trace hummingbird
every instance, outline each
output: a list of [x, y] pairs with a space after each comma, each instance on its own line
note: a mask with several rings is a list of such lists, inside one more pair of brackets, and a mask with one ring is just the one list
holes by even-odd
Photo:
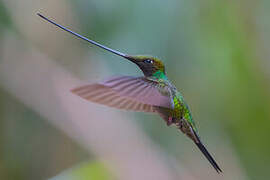
[[217, 172], [218, 173], [223, 172], [210, 154], [202, 142], [198, 134], [198, 130], [192, 117], [190, 109], [184, 99], [182, 95], [167, 77], [164, 64], [161, 60], [155, 57], [142, 55], [128, 55], [100, 44], [77, 33], [57, 23], [38, 13], [37, 14], [38, 16], [52, 24], [76, 36], [77, 37], [103, 49], [119, 56], [133, 63], [139, 67], [144, 75], [140, 77], [126, 76], [118, 76], [109, 78], [101, 82], [85, 85], [72, 89], [71, 92], [88, 101], [120, 109], [142, 112], [146, 112], [158, 114], [166, 123], [169, 126], [173, 124], [183, 133], [192, 140], [210, 163]]

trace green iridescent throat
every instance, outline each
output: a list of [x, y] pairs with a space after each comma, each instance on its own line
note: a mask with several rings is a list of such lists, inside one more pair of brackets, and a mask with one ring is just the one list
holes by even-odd
[[159, 79], [168, 80], [168, 79], [164, 72], [163, 72], [159, 70], [157, 71], [151, 76], [157, 79]]

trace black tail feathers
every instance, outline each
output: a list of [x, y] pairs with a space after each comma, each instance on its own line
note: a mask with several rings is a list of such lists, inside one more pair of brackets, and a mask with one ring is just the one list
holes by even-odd
[[218, 165], [210, 154], [205, 147], [200, 141], [200, 139], [198, 143], [196, 141], [195, 143], [200, 150], [211, 164], [215, 169], [218, 173], [221, 173], [222, 171]]

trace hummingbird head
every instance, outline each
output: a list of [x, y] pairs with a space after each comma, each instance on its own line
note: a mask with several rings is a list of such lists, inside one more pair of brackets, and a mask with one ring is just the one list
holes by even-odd
[[125, 58], [136, 64], [142, 71], [146, 77], [152, 76], [152, 75], [158, 71], [160, 71], [164, 73], [165, 75], [165, 68], [163, 62], [157, 58], [149, 56], [136, 55], [136, 56], [127, 56], [123, 58]]

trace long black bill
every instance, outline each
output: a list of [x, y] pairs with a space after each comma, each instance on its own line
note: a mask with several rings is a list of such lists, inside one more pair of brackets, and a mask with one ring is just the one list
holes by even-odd
[[128, 58], [130, 57], [125, 54], [120, 52], [107, 47], [98, 43], [83, 36], [75, 32], [74, 32], [67, 28], [47, 18], [39, 13], [36, 14], [41, 17], [43, 19], [64, 30], [65, 31], [70, 33], [81, 39], [82, 39], [88, 42], [101, 48], [111, 52], [115, 54], [125, 58], [128, 59], [130, 59]]

